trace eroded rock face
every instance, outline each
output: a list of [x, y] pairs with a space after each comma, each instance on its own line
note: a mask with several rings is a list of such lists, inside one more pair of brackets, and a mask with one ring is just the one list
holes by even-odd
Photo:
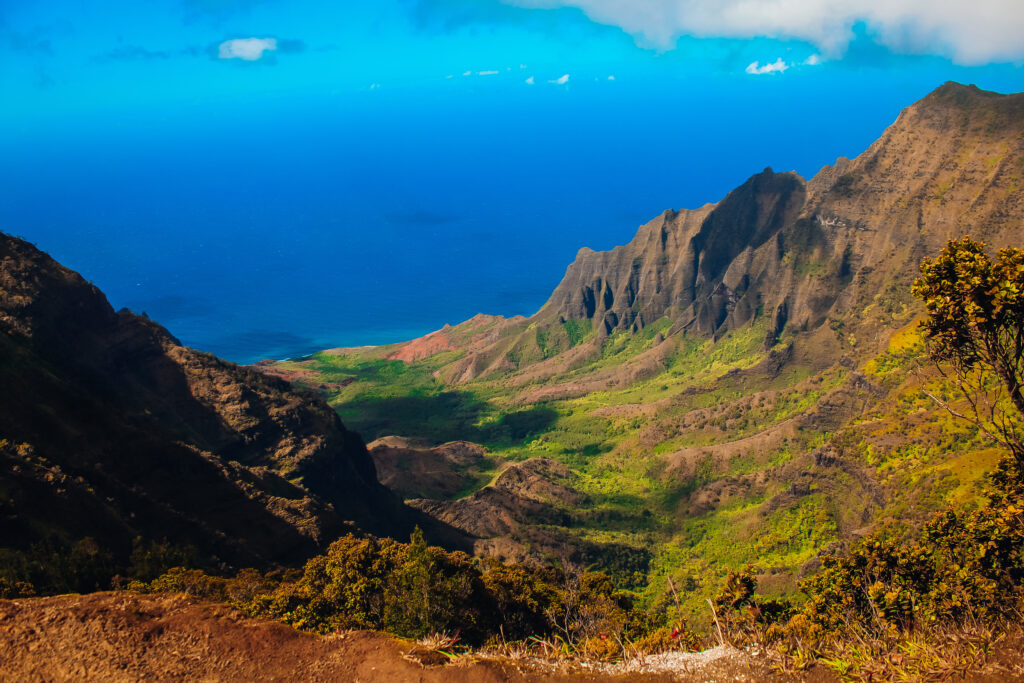
[[[774, 173], [770, 168], [758, 173], [719, 202], [691, 210], [668, 210], [642, 227], [628, 244], [601, 253], [583, 247], [546, 304], [530, 319], [510, 319], [483, 336], [475, 319], [410, 344], [409, 354], [416, 358], [442, 347], [466, 352], [436, 373], [448, 384], [459, 384], [483, 377], [504, 375], [526, 381], [556, 374], [600, 352], [601, 338], [615, 330], [636, 331], [664, 317], [672, 322], [664, 337], [684, 331], [713, 339], [763, 317], [767, 331], [764, 346], [769, 350], [786, 330], [809, 331], [836, 320], [844, 323], [843, 337], [877, 338], [884, 329], [899, 327], [876, 310], [884, 307], [898, 316], [917, 305], [908, 290], [923, 257], [936, 254], [949, 239], [967, 234], [997, 247], [1019, 244], [1024, 225], [1024, 94], [1001, 95], [949, 82], [904, 111], [876, 142], [854, 160], [840, 158], [807, 181], [792, 172]], [[577, 348], [559, 328], [574, 321], [587, 321], [597, 335]], [[551, 335], [544, 349], [536, 343], [537, 330]]]
[[794, 173], [774, 173], [767, 168], [716, 204], [692, 211], [667, 211], [641, 228], [631, 243], [604, 253], [582, 249], [544, 309], [567, 319], [594, 319], [607, 333], [616, 328], [631, 329], [690, 308], [698, 332], [712, 334], [732, 310], [747, 284], [741, 281], [726, 284], [724, 280], [727, 270], [740, 254], [763, 245], [795, 218], [806, 200], [804, 181]]
[[374, 465], [358, 435], [346, 430], [331, 407], [308, 393], [299, 393], [284, 381], [183, 346], [162, 327], [129, 311], [114, 312], [100, 291], [23, 240], [0, 234], [0, 387], [0, 439], [9, 442], [0, 452], [5, 465], [0, 476], [10, 495], [4, 503], [5, 545], [23, 546], [50, 535], [72, 541], [87, 535], [122, 552], [136, 536], [198, 546], [205, 553], [232, 563], [253, 565], [299, 561], [350, 528], [349, 521], [368, 531], [405, 536], [412, 525], [411, 511], [377, 481]]
[[881, 138], [855, 160], [841, 159], [806, 182], [794, 173], [773, 173], [770, 168], [750, 179], [719, 202], [696, 210], [668, 211], [642, 227], [630, 243], [604, 253], [582, 248], [538, 318], [591, 319], [605, 331], [640, 327], [665, 315], [677, 320], [677, 329], [685, 328], [709, 337], [741, 326], [762, 312], [803, 328], [821, 324], [831, 312], [861, 304], [891, 285], [907, 285], [923, 256], [936, 253], [947, 240], [967, 233], [999, 245], [1019, 241], [1024, 217], [1024, 198], [1019, 181], [1024, 150], [1024, 95], [1000, 95], [949, 82], [903, 112]]

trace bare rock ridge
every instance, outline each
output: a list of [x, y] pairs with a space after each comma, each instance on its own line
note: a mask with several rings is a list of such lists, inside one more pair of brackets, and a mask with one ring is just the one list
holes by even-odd
[[643, 227], [628, 245], [604, 253], [583, 249], [541, 313], [551, 311], [566, 319], [592, 319], [599, 322], [605, 330], [636, 328], [667, 315], [688, 312], [700, 332], [711, 334], [717, 329], [734, 303], [737, 293], [722, 283], [728, 266], [744, 251], [760, 247], [796, 216], [805, 201], [805, 183], [794, 173], [775, 174], [769, 167], [732, 192], [719, 204], [692, 211], [667, 211]]
[[763, 310], [801, 328], [819, 325], [831, 314], [862, 303], [888, 285], [910, 280], [922, 256], [935, 252], [948, 238], [968, 233], [999, 245], [1020, 236], [1022, 215], [1021, 168], [1024, 121], [1024, 94], [1001, 95], [949, 82], [903, 112], [878, 141], [854, 160], [841, 159], [806, 182], [795, 173], [775, 173], [766, 168], [717, 203], [694, 210], [668, 211], [642, 227], [630, 243], [604, 253], [582, 248], [536, 320], [592, 320], [600, 332], [640, 328], [666, 315], [677, 321], [678, 326], [708, 337], [742, 326]]
[[514, 318], [480, 331], [479, 317], [396, 348], [394, 358], [424, 358], [440, 348], [465, 352], [436, 373], [446, 383], [459, 384], [483, 377], [511, 376], [516, 384], [555, 376], [599, 356], [601, 339], [614, 331], [637, 331], [662, 319], [670, 322], [661, 339], [683, 332], [714, 339], [764, 317], [768, 350], [789, 330], [795, 333], [841, 323], [846, 338], [877, 338], [882, 328], [893, 328], [895, 312], [910, 312], [915, 305], [908, 289], [923, 257], [937, 253], [949, 238], [970, 235], [995, 247], [1019, 244], [1024, 215], [1024, 93], [1004, 95], [950, 82], [904, 110], [880, 138], [855, 159], [840, 158], [807, 181], [795, 173], [763, 170], [717, 203], [690, 210], [669, 210], [641, 227], [629, 243], [601, 253], [582, 247], [545, 305], [531, 319]]
[[379, 534], [407, 535], [419, 517], [377, 481], [375, 467], [359, 436], [345, 429], [334, 411], [324, 402], [280, 380], [184, 347], [160, 325], [127, 311], [115, 312], [98, 289], [26, 242], [0, 233], [0, 387], [0, 510], [1, 546], [15, 548], [55, 538], [69, 543], [88, 536], [123, 557], [135, 537], [193, 545], [208, 557], [247, 566], [299, 561], [355, 526]]

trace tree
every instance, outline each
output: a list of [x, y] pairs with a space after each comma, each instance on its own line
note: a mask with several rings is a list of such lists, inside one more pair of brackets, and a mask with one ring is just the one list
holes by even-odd
[[920, 277], [913, 284], [912, 292], [924, 301], [928, 317], [922, 324], [930, 356], [942, 373], [953, 380], [970, 406], [967, 415], [953, 409], [948, 402], [934, 398], [956, 416], [968, 419], [994, 439], [1010, 450], [1018, 464], [1024, 462], [1024, 431], [1020, 422], [1024, 416], [1024, 250], [1011, 248], [1000, 249], [994, 261], [987, 256], [985, 244], [965, 238], [949, 242], [935, 260], [923, 260]]

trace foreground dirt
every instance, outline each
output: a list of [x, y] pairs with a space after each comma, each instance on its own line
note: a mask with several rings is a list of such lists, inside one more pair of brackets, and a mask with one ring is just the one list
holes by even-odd
[[201, 602], [182, 595], [138, 595], [130, 593], [98, 593], [0, 602], [0, 680], [5, 681], [232, 681], [475, 682], [528, 681], [757, 681], [784, 680], [762, 664], [737, 652], [703, 658], [693, 654], [678, 672], [608, 674], [583, 671], [564, 673], [538, 663], [463, 658], [449, 665], [425, 666], [409, 656], [415, 644], [372, 632], [351, 632], [322, 637], [305, 634], [280, 624], [250, 619], [227, 607]]

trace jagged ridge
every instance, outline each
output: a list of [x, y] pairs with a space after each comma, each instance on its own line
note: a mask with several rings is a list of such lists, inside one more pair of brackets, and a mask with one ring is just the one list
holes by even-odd
[[3, 519], [2, 546], [18, 548], [53, 537], [70, 542], [89, 536], [123, 557], [136, 536], [197, 546], [204, 555], [237, 564], [262, 566], [276, 562], [296, 563], [351, 528], [349, 521], [370, 532], [405, 536], [416, 516], [377, 481], [374, 465], [359, 436], [343, 427], [335, 412], [323, 400], [296, 390], [283, 381], [184, 347], [161, 326], [128, 311], [115, 312], [98, 289], [26, 242], [0, 233], [0, 386], [0, 460], [0, 515]]

